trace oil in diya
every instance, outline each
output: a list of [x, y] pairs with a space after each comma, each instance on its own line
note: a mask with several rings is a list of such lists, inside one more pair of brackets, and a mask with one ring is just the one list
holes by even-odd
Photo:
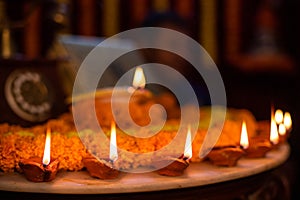
[[51, 148], [51, 130], [48, 128], [47, 130], [45, 144], [44, 153], [43, 158], [37, 157], [33, 157], [28, 159], [24, 159], [20, 160], [19, 165], [27, 180], [34, 182], [48, 182], [53, 180], [56, 176], [59, 166], [59, 161], [56, 159], [51, 159], [51, 154], [50, 156]]
[[191, 128], [189, 124], [187, 134], [184, 151], [183, 155], [178, 158], [171, 157], [171, 158], [157, 162], [156, 165], [165, 162], [170, 162], [170, 164], [158, 170], [157, 169], [157, 173], [160, 175], [167, 176], [179, 176], [183, 174], [185, 170], [189, 165], [190, 160], [192, 157], [192, 145], [191, 132]]
[[90, 176], [101, 179], [112, 179], [117, 178], [119, 174], [118, 170], [114, 168], [114, 163], [118, 158], [117, 146], [116, 137], [116, 126], [114, 122], [112, 122], [111, 126], [110, 147], [109, 160], [103, 159], [98, 159], [95, 157], [91, 155], [87, 157], [83, 158], [83, 162]]

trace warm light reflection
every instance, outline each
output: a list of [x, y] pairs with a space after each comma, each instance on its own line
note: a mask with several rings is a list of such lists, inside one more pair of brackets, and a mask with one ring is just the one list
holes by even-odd
[[279, 124], [283, 122], [283, 111], [279, 109], [277, 109], [275, 113], [275, 121], [278, 125]]
[[292, 126], [292, 121], [291, 116], [289, 112], [285, 112], [283, 122], [284, 120], [284, 124], [287, 130], [290, 130]]
[[116, 126], [114, 121], [112, 121], [111, 126], [110, 144], [110, 152], [109, 157], [110, 161], [116, 161], [118, 158], [117, 146], [116, 137]]
[[247, 129], [245, 121], [243, 121], [242, 126], [241, 132], [240, 145], [244, 148], [242, 149], [247, 149], [249, 147], [249, 143]]
[[192, 156], [192, 145], [191, 132], [191, 128], [189, 124], [188, 128], [186, 140], [185, 144], [184, 157], [190, 159]]
[[146, 83], [146, 81], [143, 70], [141, 67], [137, 67], [134, 74], [133, 82], [133, 86], [135, 89], [140, 88], [144, 88]]
[[284, 136], [286, 133], [286, 128], [284, 124], [279, 124], [278, 131], [279, 135]]
[[270, 141], [274, 144], [278, 144], [279, 140], [279, 136], [278, 134], [277, 127], [273, 114], [271, 117], [271, 121], [270, 136]]
[[51, 144], [51, 132], [50, 128], [47, 128], [46, 137], [44, 151], [43, 159], [42, 161], [43, 165], [49, 165], [50, 161]]

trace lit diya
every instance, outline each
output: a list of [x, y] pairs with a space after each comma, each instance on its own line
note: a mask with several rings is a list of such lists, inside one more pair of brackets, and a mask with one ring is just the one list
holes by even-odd
[[108, 87], [97, 90], [95, 93], [91, 93], [83, 94], [66, 99], [68, 103], [81, 102], [79, 101], [87, 99], [94, 96], [91, 95], [95, 95], [95, 97], [107, 98], [108, 101], [112, 101], [111, 100], [112, 95], [116, 95], [120, 101], [124, 100], [126, 98], [130, 97], [130, 95], [133, 100], [144, 101], [154, 97], [153, 96], [153, 95], [149, 90], [145, 89], [146, 81], [146, 79], [142, 68], [141, 67], [137, 67], [134, 73], [133, 81], [132, 82], [132, 86], [122, 86]]
[[256, 158], [265, 157], [266, 153], [271, 150], [272, 145], [271, 144], [269, 140], [259, 137], [252, 137], [249, 142], [248, 135], [246, 124], [247, 123], [243, 122], [242, 127], [241, 138], [240, 142], [241, 146], [244, 150], [246, 153], [246, 157], [249, 158]]
[[270, 141], [272, 145], [273, 148], [277, 148], [280, 143], [279, 143], [280, 141], [278, 140], [280, 140], [277, 126], [275, 118], [274, 110], [272, 106], [271, 111], [271, 117], [270, 134]]
[[109, 160], [101, 159], [97, 159], [96, 157], [92, 156], [87, 157], [82, 159], [85, 167], [90, 175], [90, 176], [102, 179], [113, 179], [118, 177], [119, 173], [119, 171], [114, 168], [114, 163], [118, 158], [117, 148], [116, 135], [116, 126], [114, 122], [112, 122], [111, 127], [110, 145], [110, 149]]
[[285, 112], [283, 115], [283, 111], [279, 109], [277, 109], [275, 113], [275, 121], [277, 126], [279, 137], [279, 143], [283, 143], [286, 142], [287, 138], [288, 138], [291, 131], [292, 126], [292, 122], [290, 113], [289, 112]]
[[34, 157], [27, 159], [22, 159], [19, 163], [19, 165], [23, 172], [27, 180], [35, 182], [46, 182], [51, 181], [56, 178], [56, 174], [58, 170], [59, 165], [59, 161], [55, 159], [56, 160], [51, 160], [50, 156], [51, 138], [51, 132], [49, 128], [47, 129], [46, 138], [44, 152], [43, 158], [42, 159], [38, 157]]
[[134, 101], [138, 101], [139, 103], [143, 103], [143, 102], [153, 98], [153, 95], [149, 90], [145, 89], [146, 83], [146, 78], [144, 74], [143, 68], [139, 67], [136, 67], [133, 78], [132, 82], [132, 86], [128, 87], [121, 87], [107, 88], [106, 90], [114, 93], [119, 97], [117, 98], [123, 97], [121, 96], [126, 97], [131, 96], [132, 100]]
[[167, 162], [165, 161], [172, 162], [168, 165], [158, 170], [157, 171], [158, 174], [166, 176], [179, 176], [183, 174], [185, 169], [189, 166], [189, 161], [192, 156], [192, 148], [191, 129], [189, 125], [188, 128], [186, 140], [185, 144], [184, 153], [181, 157], [177, 158], [169, 158], [169, 160], [164, 160], [160, 162]]
[[146, 100], [149, 98], [152, 98], [152, 93], [148, 90], [145, 89], [146, 81], [146, 79], [142, 68], [141, 67], [137, 67], [134, 74], [132, 85], [132, 87], [130, 87], [127, 89], [129, 93], [133, 93], [133, 98], [139, 97], [139, 101]]
[[[98, 130], [98, 124], [102, 127], [108, 127], [111, 125], [111, 121], [118, 121], [119, 128], [125, 130], [132, 127], [135, 123], [141, 126], [146, 126], [151, 122], [159, 125], [164, 117], [164, 112], [154, 106], [156, 103], [153, 93], [149, 90], [144, 88], [146, 84], [146, 80], [143, 71], [142, 67], [137, 67], [135, 71], [132, 86], [121, 86], [109, 87], [97, 90], [94, 94], [96, 98], [91, 98], [94, 93], [89, 93], [85, 95], [79, 95], [71, 101], [75, 101], [72, 106], [73, 110], [72, 111], [77, 117], [78, 121], [77, 126], [81, 129], [87, 129]], [[89, 115], [82, 115], [82, 112], [94, 112], [94, 108], [96, 111], [98, 122], [96, 123], [89, 123]], [[151, 118], [150, 115], [145, 115], [151, 111], [155, 117]], [[96, 106], [89, 106], [93, 104]]]
[[247, 137], [247, 132], [245, 124], [245, 122], [243, 122], [242, 127], [240, 143], [240, 146], [230, 146], [220, 147], [216, 147], [211, 150], [207, 156], [207, 157], [214, 165], [221, 166], [225, 166], [229, 167], [236, 166], [238, 161], [245, 153], [244, 149], [248, 147], [249, 146], [248, 139], [248, 137], [246, 141], [244, 137]]
[[115, 100], [120, 104], [125, 103], [124, 99], [125, 100], [129, 97], [132, 102], [135, 102], [139, 104], [143, 104], [147, 102], [153, 98], [153, 95], [149, 90], [145, 89], [146, 81], [146, 79], [142, 68], [138, 66], [135, 70], [133, 79], [132, 84], [132, 86], [128, 87], [117, 87], [104, 89], [111, 93], [110, 96], [116, 95], [117, 99], [113, 99]]
[[287, 133], [290, 133], [292, 129], [292, 123], [291, 114], [289, 112], [285, 112], [284, 115], [284, 122], [283, 123], [287, 131]]

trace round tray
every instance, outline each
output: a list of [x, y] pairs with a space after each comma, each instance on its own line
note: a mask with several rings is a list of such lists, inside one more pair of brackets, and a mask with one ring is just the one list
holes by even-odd
[[87, 171], [73, 172], [58, 172], [56, 179], [51, 182], [36, 183], [27, 181], [22, 174], [14, 173], [9, 174], [1, 173], [0, 176], [0, 190], [22, 192], [46, 193], [67, 194], [104, 194], [123, 193], [144, 192], [157, 191], [171, 189], [185, 188], [197, 186], [201, 186], [233, 180], [246, 177], [260, 173], [274, 168], [285, 162], [288, 158], [290, 153], [290, 148], [288, 144], [283, 144], [267, 153], [266, 157], [253, 159], [243, 158], [239, 160], [237, 166], [233, 167], [220, 167], [213, 165], [207, 161], [199, 163], [191, 163], [182, 176], [172, 177], [161, 176], [154, 172], [148, 173], [138, 173], [134, 174], [126, 173], [121, 173], [117, 179], [109, 180], [102, 180], [90, 177]]

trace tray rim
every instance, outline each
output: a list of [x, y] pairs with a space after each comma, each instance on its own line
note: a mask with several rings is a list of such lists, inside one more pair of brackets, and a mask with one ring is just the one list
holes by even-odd
[[27, 181], [23, 175], [18, 173], [0, 173], [0, 190], [4, 191], [19, 192], [42, 193], [67, 194], [109, 194], [126, 193], [149, 192], [194, 187], [205, 186], [217, 183], [221, 183], [251, 176], [273, 169], [284, 163], [288, 158], [290, 154], [290, 145], [286, 143], [267, 153], [266, 157], [253, 159], [245, 158], [240, 159], [236, 167], [221, 167], [213, 165], [209, 161], [205, 161], [198, 163], [191, 163], [182, 176], [174, 177], [161, 176], [154, 172], [140, 174], [126, 173], [121, 173], [119, 178], [112, 180], [102, 180], [90, 177], [87, 171], [71, 172], [58, 172], [56, 179], [51, 182], [36, 183]]

